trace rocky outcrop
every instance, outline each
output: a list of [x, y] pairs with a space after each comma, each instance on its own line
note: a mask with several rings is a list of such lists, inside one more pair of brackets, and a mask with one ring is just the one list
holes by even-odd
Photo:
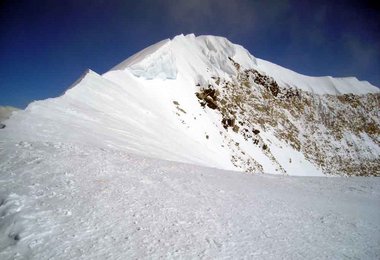
[[[220, 115], [220, 122], [226, 132], [230, 129], [244, 138], [245, 142], [250, 142], [261, 148], [263, 152], [277, 167], [277, 171], [287, 173], [271, 152], [267, 140], [261, 137], [262, 133], [269, 131], [278, 139], [287, 143], [294, 149], [302, 153], [308, 161], [320, 168], [326, 174], [336, 174], [350, 176], [355, 175], [366, 176], [371, 175], [380, 176], [380, 157], [378, 153], [380, 144], [380, 93], [370, 93], [363, 95], [346, 94], [342, 95], [319, 95], [286, 86], [281, 86], [273, 79], [254, 69], [247, 69], [243, 70], [239, 64], [229, 57], [236, 69], [236, 75], [230, 80], [212, 77], [208, 86], [199, 86], [199, 90], [196, 94], [202, 107], [214, 110]], [[221, 132], [233, 152], [230, 160], [245, 171], [254, 172], [262, 170], [262, 166], [255, 160], [255, 153], [240, 150], [238, 145], [230, 134]]]
[[0, 122], [2, 122], [10, 117], [11, 115], [14, 111], [18, 111], [19, 109], [14, 107], [8, 106], [0, 106]]

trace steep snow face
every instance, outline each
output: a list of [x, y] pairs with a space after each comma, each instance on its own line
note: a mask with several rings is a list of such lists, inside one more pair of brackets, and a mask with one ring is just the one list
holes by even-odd
[[176, 79], [179, 75], [190, 80], [205, 83], [210, 76], [220, 76], [227, 77], [235, 72], [234, 66], [230, 63], [226, 61], [226, 57], [231, 57], [241, 64], [247, 67], [256, 66], [256, 60], [249, 52], [239, 45], [233, 44], [225, 38], [212, 36], [201, 36], [197, 37], [193, 34], [188, 35], [180, 35], [171, 40], [165, 40], [149, 47], [140, 52], [116, 66], [110, 71], [119, 70], [129, 71], [134, 75], [146, 79]]
[[[379, 115], [380, 99], [375, 87], [350, 78], [342, 79], [307, 77], [255, 58], [241, 46], [233, 44], [223, 37], [180, 35], [171, 40], [165, 40], [143, 50], [102, 75], [89, 70], [60, 97], [31, 103], [26, 110], [16, 114], [6, 122], [7, 127], [0, 131], [0, 138], [16, 141], [36, 141], [41, 140], [54, 142], [77, 143], [105, 148], [111, 148], [149, 157], [246, 172], [320, 176], [326, 174], [353, 175], [380, 175], [380, 138]], [[341, 94], [354, 91], [355, 95]]]
[[167, 39], [151, 46], [145, 49], [116, 66], [111, 70], [127, 70], [136, 76], [148, 79], [158, 78], [165, 79], [175, 79], [179, 72], [185, 77], [195, 80], [200, 83], [207, 83], [207, 79], [213, 76], [228, 77], [235, 74], [235, 67], [226, 61], [229, 56], [244, 69], [250, 69], [254, 68], [264, 74], [274, 78], [277, 82], [286, 87], [294, 87], [299, 89], [317, 94], [346, 94], [350, 93], [355, 94], [378, 93], [379, 89], [366, 81], [359, 81], [356, 77], [334, 78], [329, 76], [321, 77], [312, 77], [303, 75], [267, 61], [261, 59], [257, 59], [241, 46], [230, 42], [227, 38], [212, 36], [200, 36], [196, 37], [193, 33], [188, 35], [180, 35], [171, 40]]
[[133, 75], [138, 77], [142, 77], [146, 79], [175, 79], [177, 75], [177, 70], [176, 61], [170, 47], [170, 40], [164, 40], [145, 49], [129, 58], [112, 69], [113, 70], [123, 70], [128, 69]]

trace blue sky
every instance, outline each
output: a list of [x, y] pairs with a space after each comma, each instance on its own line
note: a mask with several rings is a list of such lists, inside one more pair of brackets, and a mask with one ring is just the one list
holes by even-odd
[[366, 80], [379, 87], [380, 83], [380, 14], [379, 7], [369, 1], [301, 1], [285, 0], [281, 1], [227, 0], [143, 0], [139, 1], [87, 0], [3, 0], [0, 4], [0, 105], [11, 105], [23, 108], [32, 101], [61, 95], [88, 67], [99, 73], [104, 73], [112, 67], [138, 51], [154, 43], [181, 33], [209, 34], [223, 36], [247, 48], [254, 56], [265, 59], [304, 74], [314, 76], [330, 75], [335, 76], [355, 76], [362, 80]]

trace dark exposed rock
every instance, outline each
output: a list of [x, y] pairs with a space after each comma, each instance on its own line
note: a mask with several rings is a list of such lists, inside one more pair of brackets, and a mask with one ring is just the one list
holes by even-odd
[[279, 95], [280, 90], [278, 84], [274, 81], [271, 83], [270, 84], [269, 88], [271, 92], [273, 95], [273, 96], [277, 97], [278, 93]]
[[234, 127], [235, 123], [235, 119], [225, 118], [223, 118], [221, 122], [222, 122], [223, 127], [226, 129], [229, 127]]
[[216, 90], [211, 88], [209, 84], [209, 87], [205, 89], [201, 89], [200, 92], [197, 92], [196, 95], [199, 100], [203, 108], [206, 104], [209, 108], [214, 109], [218, 109], [218, 98], [219, 92]]
[[241, 66], [240, 65], [240, 64], [236, 62], [230, 57], [227, 58], [233, 63], [233, 64], [235, 68], [239, 71]]
[[252, 132], [256, 135], [260, 133], [260, 131], [256, 129], [253, 129]]

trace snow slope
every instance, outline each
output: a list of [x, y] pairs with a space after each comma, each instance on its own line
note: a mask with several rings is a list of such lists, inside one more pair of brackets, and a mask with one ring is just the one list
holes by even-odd
[[227, 258], [244, 259], [380, 259], [380, 180], [376, 178], [320, 178], [265, 175], [251, 175], [141, 157], [113, 149], [58, 142], [2, 142], [0, 144], [0, 259], [127, 259], [191, 258], [214, 259]]
[[379, 89], [366, 81], [360, 81], [355, 77], [334, 78], [330, 76], [318, 77], [312, 77], [303, 75], [267, 61], [261, 59], [257, 59], [258, 63], [258, 69], [264, 71], [268, 75], [276, 79], [277, 82], [285, 86], [298, 88], [299, 89], [321, 95], [326, 94], [336, 95], [339, 94], [352, 94], [361, 95], [369, 93], [379, 93]]
[[[227, 115], [211, 109], [202, 107], [195, 93], [208, 86], [222, 91], [222, 84], [230, 86], [248, 82], [256, 97], [264, 97], [259, 101], [267, 107], [252, 108], [250, 112], [256, 119], [261, 117], [254, 114], [257, 108], [267, 112], [271, 101], [263, 98], [268, 95], [266, 88], [250, 79], [244, 82], [241, 78], [245, 69], [254, 70], [278, 80], [280, 87], [293, 91], [294, 87], [304, 91], [305, 95], [336, 94], [346, 93], [363, 94], [380, 93], [377, 88], [365, 82], [360, 82], [353, 78], [340, 79], [307, 77], [254, 57], [241, 46], [233, 44], [224, 38], [212, 36], [197, 36], [191, 35], [180, 35], [171, 40], [164, 40], [141, 51], [102, 75], [89, 70], [60, 97], [34, 102], [29, 105], [26, 110], [16, 114], [6, 121], [7, 127], [0, 131], [0, 139], [17, 141], [33, 141], [70, 142], [99, 147], [116, 149], [144, 156], [230, 170], [298, 175], [348, 174], [338, 167], [327, 171], [322, 165], [336, 165], [331, 161], [322, 162], [316, 155], [325, 154], [332, 158], [337, 148], [351, 149], [349, 161], [356, 162], [354, 169], [365, 159], [369, 160], [368, 165], [373, 165], [363, 173], [367, 175], [377, 174], [376, 161], [380, 157], [379, 135], [371, 136], [373, 123], [377, 128], [379, 119], [374, 111], [367, 118], [368, 122], [361, 122], [367, 130], [348, 139], [336, 140], [326, 139], [330, 134], [316, 137], [312, 131], [308, 140], [300, 135], [310, 123], [299, 117], [291, 118], [293, 111], [283, 109], [278, 112], [289, 118], [283, 127], [291, 126], [298, 136], [287, 139], [275, 128], [267, 127], [274, 122], [261, 123], [244, 118], [240, 120], [249, 123], [249, 128], [227, 129], [221, 122], [228, 116], [239, 122], [238, 115], [247, 110], [248, 103], [238, 111], [228, 111]], [[323, 149], [311, 157], [307, 144], [313, 142], [309, 138], [321, 139], [334, 145], [327, 151]], [[249, 141], [242, 130], [252, 131], [252, 128], [261, 131], [256, 140]], [[313, 96], [314, 107], [310, 111], [316, 110], [314, 106], [330, 108], [330, 103], [323, 104], [314, 102], [323, 98]], [[295, 149], [291, 141], [299, 137], [302, 149]], [[231, 91], [230, 99], [234, 102], [236, 89]], [[323, 129], [326, 127], [319, 122], [314, 127]], [[307, 110], [296, 113], [308, 115]], [[351, 132], [344, 131], [347, 136], [351, 136]], [[320, 142], [318, 147], [327, 147]], [[353, 147], [359, 147], [359, 154]], [[371, 96], [370, 101], [377, 99]]]
[[[222, 168], [232, 168], [229, 163], [228, 158], [212, 145], [199, 146], [205, 135], [199, 136], [193, 135], [191, 129], [181, 127], [183, 123], [179, 121], [175, 113], [176, 109], [173, 103], [173, 98], [169, 95], [169, 91], [175, 91], [175, 85], [165, 87], [167, 91], [166, 96], [151, 89], [129, 74], [130, 86], [126, 87], [116, 84], [90, 70], [75, 86], [70, 88], [63, 96], [57, 98], [34, 102], [22, 113], [15, 114], [11, 120], [6, 121], [7, 127], [0, 133], [5, 139], [14, 140], [45, 140], [65, 142], [70, 141], [104, 147], [111, 147], [146, 156], [186, 162], [203, 165], [212, 165]], [[199, 129], [212, 129], [209, 121], [199, 119]], [[199, 113], [203, 112], [194, 99], [193, 103], [199, 107]], [[158, 89], [164, 89], [158, 85]]]

